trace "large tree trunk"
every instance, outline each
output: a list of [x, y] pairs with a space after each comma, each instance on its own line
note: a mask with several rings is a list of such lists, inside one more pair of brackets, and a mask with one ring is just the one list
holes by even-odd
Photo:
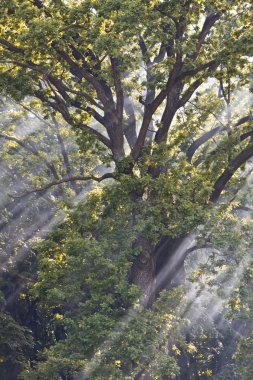
[[[175, 239], [168, 237], [162, 238], [155, 248], [147, 237], [139, 236], [134, 243], [134, 248], [138, 248], [140, 250], [140, 254], [135, 259], [132, 266], [131, 275], [131, 281], [140, 287], [143, 299], [141, 300], [143, 307], [147, 308], [151, 307], [159, 292], [163, 289], [170, 289], [185, 282], [185, 274], [184, 263], [186, 256], [186, 252], [191, 242], [191, 236], [187, 236], [183, 235]], [[153, 380], [153, 377], [144, 368], [135, 376], [135, 380]], [[163, 379], [169, 379], [167, 376]]]
[[139, 248], [141, 252], [136, 258], [133, 263], [131, 274], [131, 282], [139, 286], [142, 291], [143, 297], [143, 305], [146, 307], [150, 307], [161, 290], [166, 289], [168, 290], [172, 288], [185, 283], [185, 279], [186, 277], [184, 265], [187, 250], [190, 246], [192, 241], [191, 235], [183, 235], [177, 238], [163, 237], [154, 249], [148, 238], [139, 237], [135, 243], [135, 247]]
[[170, 289], [176, 286], [183, 284], [186, 276], [185, 271], [184, 264], [186, 256], [186, 252], [190, 245], [191, 245], [192, 239], [190, 235], [182, 235], [176, 238], [163, 237], [155, 248], [154, 253], [156, 264], [155, 268], [156, 284], [156, 295], [163, 289]]
[[151, 306], [153, 302], [161, 290], [166, 289], [170, 289], [179, 285], [184, 284], [186, 275], [184, 265], [187, 250], [191, 243], [191, 237], [185, 235], [174, 239], [167, 237], [163, 237], [155, 248], [153, 248], [149, 240], [143, 237], [139, 237], [134, 244], [140, 249], [140, 253], [133, 262], [131, 273], [131, 282], [139, 286], [142, 292], [143, 298], [143, 305], [147, 307]]
[[131, 279], [132, 283], [139, 286], [142, 292], [143, 300], [142, 298], [142, 303], [145, 308], [151, 305], [154, 299], [155, 279], [155, 264], [153, 254], [153, 248], [151, 242], [147, 238], [139, 236], [133, 245], [137, 248], [140, 249], [140, 253], [135, 259], [132, 266]]

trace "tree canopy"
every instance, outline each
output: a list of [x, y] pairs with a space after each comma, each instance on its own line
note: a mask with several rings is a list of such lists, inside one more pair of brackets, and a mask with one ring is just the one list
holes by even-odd
[[[36, 96], [45, 106], [62, 115], [65, 120], [77, 130], [81, 130], [87, 137], [109, 149], [115, 163], [125, 158], [124, 137], [128, 140], [131, 149], [130, 156], [135, 162], [142, 153], [148, 134], [149, 127], [152, 121], [156, 130], [154, 139], [157, 144], [167, 140], [173, 117], [179, 108], [184, 106], [203, 82], [212, 77], [229, 82], [231, 76], [240, 75], [247, 62], [247, 58], [252, 49], [250, 34], [252, 17], [251, 4], [244, 1], [229, 2], [225, 1], [143, 1], [129, 2], [107, 1], [102, 3], [94, 1], [82, 1], [77, 3], [60, 1], [43, 2], [44, 1], [2, 1], [1, 6], [1, 57], [2, 67], [6, 69], [1, 76], [1, 87], [18, 99], [26, 95]], [[132, 102], [138, 98], [141, 117], [136, 117]], [[101, 131], [90, 125], [91, 119], [95, 119], [101, 126]], [[225, 89], [228, 102], [230, 89]]]

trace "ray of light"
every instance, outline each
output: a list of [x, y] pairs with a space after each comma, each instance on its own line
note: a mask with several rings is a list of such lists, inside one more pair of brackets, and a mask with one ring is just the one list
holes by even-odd
[[[196, 286], [191, 286], [185, 297], [186, 301], [185, 306], [181, 309], [180, 314], [181, 320], [188, 318], [194, 323], [197, 324], [200, 317], [204, 310], [200, 308], [200, 304], [205, 304], [208, 299], [206, 311], [213, 320], [229, 302], [229, 298], [233, 291], [239, 284], [244, 272], [245, 268], [252, 263], [252, 252], [250, 251], [243, 259], [237, 269], [224, 285], [227, 288], [225, 301], [224, 299], [213, 294], [212, 290], [206, 291], [206, 289], [199, 290]], [[94, 355], [78, 376], [77, 380], [87, 380], [94, 370], [98, 368], [104, 356], [110, 349], [111, 345], [115, 342], [118, 337], [138, 314], [139, 310], [131, 307], [128, 312], [117, 324], [110, 338], [104, 341], [104, 343], [99, 347]], [[177, 262], [181, 260], [184, 255], [186, 250], [193, 246], [195, 239], [194, 234], [192, 234], [183, 240], [171, 262], [170, 260], [157, 277], [156, 282], [158, 285], [163, 282], [171, 271], [171, 268], [176, 266]], [[245, 192], [249, 186], [247, 182], [240, 190], [240, 192]], [[141, 299], [139, 303], [143, 303]]]

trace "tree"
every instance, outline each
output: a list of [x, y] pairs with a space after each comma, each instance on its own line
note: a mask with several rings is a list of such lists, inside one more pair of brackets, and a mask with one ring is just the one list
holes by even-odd
[[[231, 77], [239, 76], [243, 67], [247, 66], [247, 57], [251, 49], [249, 29], [252, 15], [250, 4], [244, 1], [230, 2], [205, 1], [159, 2], [148, 1], [122, 2], [109, 1], [102, 4], [84, 1], [74, 6], [71, 2], [51, 2], [47, 4], [38, 0], [22, 2], [1, 2], [2, 31], [1, 46], [1, 59], [2, 65], [1, 88], [18, 99], [30, 94], [38, 98], [47, 109], [59, 114], [80, 134], [85, 142], [89, 141], [100, 152], [102, 147], [107, 149], [109, 155], [116, 165], [116, 173], [108, 176], [120, 178], [120, 174], [132, 175], [147, 152], [156, 161], [157, 150], [163, 148], [174, 133], [172, 122], [177, 111], [184, 107], [199, 87], [210, 77], [218, 77], [224, 98], [229, 106], [232, 90]], [[230, 146], [233, 150], [225, 166], [221, 165], [210, 182], [210, 193], [201, 202], [216, 201], [234, 173], [252, 154], [252, 146], [245, 144], [241, 151], [234, 152], [238, 146], [231, 123], [230, 111], [226, 127]], [[133, 268], [133, 281], [144, 288], [150, 288], [155, 276], [154, 245], [140, 235], [135, 243], [143, 249]], [[164, 163], [151, 162], [145, 173], [151, 178], [156, 178], [166, 170]], [[189, 147], [188, 156], [192, 157], [203, 141], [209, 141], [209, 134], [196, 141]], [[139, 93], [141, 120], [138, 124], [133, 100]], [[142, 189], [132, 191], [132, 197], [139, 198], [144, 194]], [[93, 118], [101, 125], [100, 131], [90, 123]], [[249, 122], [249, 116], [233, 125]], [[126, 155], [125, 138], [131, 151]], [[248, 141], [247, 136], [242, 135], [239, 140]], [[147, 263], [140, 268], [140, 260]], [[174, 242], [168, 241], [168, 246], [173, 246]]]
[[[103, 197], [96, 221], [108, 213], [111, 217], [112, 231], [120, 231], [119, 236], [123, 236], [122, 228], [112, 218], [123, 212], [127, 218], [124, 223], [132, 264], [129, 276], [129, 282], [140, 287], [144, 293], [143, 306], [151, 306], [159, 291], [183, 282], [187, 237], [201, 223], [210, 216], [211, 210], [223, 194], [222, 199], [227, 207], [236, 196], [241, 182], [238, 172], [252, 156], [253, 150], [252, 142], [251, 117], [248, 112], [236, 115], [231, 105], [237, 89], [248, 84], [250, 67], [252, 16], [252, 4], [245, 1], [131, 1], [81, 1], [75, 4], [70, 1], [2, 1], [0, 6], [2, 23], [0, 43], [1, 75], [0, 83], [2, 91], [19, 100], [31, 95], [40, 100], [46, 114], [60, 115], [78, 135], [80, 147], [85, 151], [87, 147], [104, 163], [112, 162], [116, 169], [100, 177], [85, 175], [72, 180], [101, 180], [111, 178], [118, 184]], [[205, 88], [206, 82], [219, 88], [219, 98]], [[91, 238], [99, 241], [101, 236], [97, 227]], [[216, 112], [224, 106], [226, 115], [219, 117]], [[55, 180], [48, 187], [61, 181]]]
[[[205, 222], [206, 226], [204, 230], [199, 228], [197, 246], [193, 247], [196, 253], [189, 247], [187, 258], [187, 268], [194, 286], [187, 282], [184, 287], [176, 287], [167, 292], [163, 291], [150, 308], [145, 309], [141, 301], [141, 296], [136, 286], [129, 283], [129, 274], [133, 253], [131, 241], [135, 233], [129, 221], [132, 205], [124, 188], [120, 185], [92, 191], [86, 202], [78, 206], [75, 212], [70, 214], [66, 221], [38, 248], [38, 278], [29, 293], [49, 317], [47, 330], [52, 331], [58, 338], [36, 363], [26, 369], [21, 378], [43, 380], [48, 378], [70, 380], [78, 378], [101, 379], [137, 379], [144, 375], [153, 379], [209, 379], [207, 378], [241, 380], [234, 362], [233, 355], [236, 349], [239, 333], [248, 332], [237, 316], [239, 308], [247, 308], [247, 302], [238, 302], [238, 280], [245, 273], [247, 277], [252, 271], [252, 256], [247, 252], [252, 246], [252, 220], [247, 216], [238, 219], [235, 204], [229, 211], [224, 205], [212, 211], [212, 215]], [[148, 217], [143, 210], [145, 206], [144, 201], [136, 213], [138, 218], [141, 216]], [[226, 315], [230, 306], [233, 310], [232, 314], [233, 322]], [[246, 362], [250, 364], [250, 351]], [[245, 293], [246, 287], [242, 286], [241, 291]], [[195, 260], [202, 265], [196, 265]]]
[[[0, 217], [0, 251], [1, 271], [0, 275], [1, 307], [1, 339], [0, 354], [1, 358], [0, 377], [4, 379], [15, 379], [28, 359], [36, 356], [36, 351], [49, 342], [51, 338], [46, 329], [46, 318], [37, 306], [36, 302], [26, 294], [28, 286], [36, 281], [37, 263], [36, 252], [33, 248], [34, 244], [44, 237], [57, 223], [64, 213], [63, 209], [67, 207], [78, 197], [82, 198], [87, 189], [86, 182], [78, 185], [71, 182], [63, 182], [60, 187], [55, 187], [36, 193], [32, 191], [35, 187], [44, 185], [50, 180], [61, 180], [66, 181], [71, 175], [83, 175], [83, 166], [85, 162], [86, 168], [97, 163], [91, 158], [84, 159], [74, 140], [74, 133], [62, 123], [60, 119], [52, 118], [44, 119], [38, 104], [34, 99], [18, 104], [3, 97], [0, 109], [1, 115], [0, 138], [1, 156], [0, 190], [1, 194]], [[29, 336], [33, 335], [35, 345], [28, 351], [21, 335], [22, 331]]]

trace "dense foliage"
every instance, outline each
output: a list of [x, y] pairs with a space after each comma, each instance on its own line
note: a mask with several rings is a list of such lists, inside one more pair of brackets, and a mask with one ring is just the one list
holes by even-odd
[[[2, 225], [1, 260], [3, 264], [0, 286], [2, 293], [1, 314], [0, 373], [3, 378], [31, 380], [124, 379], [214, 379], [249, 380], [252, 373], [252, 278], [251, 161], [253, 150], [251, 105], [252, 33], [252, 3], [241, 0], [134, 0], [76, 1], [2, 0], [0, 4], [0, 89], [2, 96], [1, 152], [3, 200], [1, 207]], [[41, 243], [43, 226], [51, 230], [56, 221], [61, 224]], [[90, 194], [81, 202], [87, 182]], [[92, 190], [90, 182], [99, 185]]]

